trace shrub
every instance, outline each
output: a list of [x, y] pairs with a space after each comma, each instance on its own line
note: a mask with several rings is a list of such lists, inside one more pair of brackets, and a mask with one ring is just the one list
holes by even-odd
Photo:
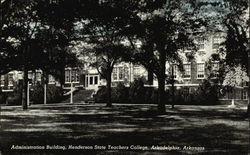
[[[118, 83], [117, 87], [113, 87], [111, 91], [112, 95], [111, 96], [111, 101], [117, 103], [127, 103], [128, 101], [128, 97], [129, 93], [128, 92], [128, 88], [122, 83]], [[103, 86], [99, 88], [95, 96], [95, 102], [100, 103], [105, 103], [107, 100], [107, 90], [105, 86]]]
[[4, 93], [0, 92], [0, 104], [5, 104], [7, 99], [7, 95]]
[[146, 103], [145, 102], [145, 90], [147, 89], [145, 89], [143, 80], [140, 78], [138, 79], [136, 79], [132, 84], [129, 91], [129, 98], [131, 103], [140, 104]]
[[21, 101], [22, 97], [21, 99], [21, 94], [19, 93], [12, 93], [14, 94], [10, 94], [7, 98], [7, 104], [10, 105], [21, 105], [22, 102]]
[[129, 100], [129, 92], [127, 87], [122, 83], [118, 83], [117, 87], [112, 88], [112, 96], [111, 98], [112, 102], [121, 103], [127, 103]]
[[99, 87], [99, 88], [95, 95], [95, 102], [99, 103], [103, 103], [106, 102], [107, 98], [107, 96], [106, 87], [104, 86], [103, 86]]
[[30, 96], [31, 96], [30, 98], [33, 103], [37, 104], [44, 103], [44, 89], [42, 85], [38, 85], [33, 87], [33, 91], [31, 91]]
[[62, 88], [60, 87], [58, 87], [54, 85], [48, 85], [47, 94], [47, 99], [48, 103], [57, 103], [61, 101], [62, 100], [63, 92]]
[[[48, 85], [47, 90], [47, 103], [56, 103], [61, 101], [62, 100], [63, 92], [62, 88], [60, 87], [58, 87], [54, 85]], [[32, 92], [31, 93], [31, 101], [36, 104], [43, 103], [44, 101], [44, 89], [42, 85], [38, 85], [34, 87]]]
[[218, 87], [217, 85], [213, 85], [207, 80], [205, 80], [202, 84], [202, 86], [201, 84], [196, 92], [194, 99], [194, 100], [199, 103], [196, 104], [212, 105], [216, 104], [218, 101]]

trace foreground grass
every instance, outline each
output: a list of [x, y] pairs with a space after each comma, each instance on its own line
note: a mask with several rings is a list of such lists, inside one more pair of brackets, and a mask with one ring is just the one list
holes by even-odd
[[[22, 111], [21, 107], [11, 107], [1, 106], [1, 118], [0, 149], [3, 154], [40, 154], [43, 152], [47, 154], [67, 154], [71, 152], [82, 154], [238, 154], [242, 155], [247, 154], [249, 142], [249, 124], [248, 120], [242, 117], [245, 110], [238, 108], [228, 108], [225, 106], [178, 106], [172, 111], [169, 107], [165, 115], [158, 115], [156, 111], [156, 106], [152, 105], [115, 105], [111, 108], [104, 107], [104, 104], [86, 105], [77, 104], [73, 105], [62, 104], [64, 105], [35, 105], [26, 111]], [[29, 150], [22, 150], [10, 149], [17, 145], [22, 146], [35, 146], [37, 145], [46, 147], [48, 145], [55, 149]], [[166, 147], [161, 150], [154, 150], [152, 146]], [[79, 147], [77, 149], [69, 149], [70, 145]], [[79, 148], [84, 146], [94, 147], [87, 149]], [[65, 150], [58, 149], [64, 146]], [[174, 148], [174, 150], [169, 149]]]

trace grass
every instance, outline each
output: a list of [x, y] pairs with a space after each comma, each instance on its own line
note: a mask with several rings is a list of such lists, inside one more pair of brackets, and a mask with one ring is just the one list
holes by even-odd
[[[72, 152], [76, 154], [155, 154], [227, 154], [242, 155], [247, 154], [249, 142], [249, 124], [248, 120], [242, 117], [246, 109], [238, 108], [235, 109], [224, 106], [189, 106], [179, 105], [173, 110], [167, 107], [167, 112], [161, 116], [157, 114], [155, 105], [128, 105], [116, 104], [111, 108], [105, 107], [105, 104], [96, 104], [90, 105], [76, 104], [74, 105], [64, 104], [58, 105], [35, 105], [26, 111], [22, 111], [21, 107], [1, 106], [1, 118], [0, 147], [2, 154], [39, 154], [43, 153], [48, 154], [68, 154]], [[95, 149], [89, 150], [85, 149], [75, 150], [71, 150], [67, 149], [63, 151], [55, 149], [53, 150], [11, 150], [12, 145], [38, 145], [42, 146], [51, 145], [58, 145], [68, 147], [69, 145], [80, 146], [86, 145], [90, 146], [101, 145], [106, 146], [106, 149], [101, 150]], [[180, 150], [151, 150], [152, 145], [180, 147]], [[205, 150], [189, 149], [183, 149], [184, 146], [191, 147], [201, 147]], [[121, 149], [107, 149], [108, 145], [120, 146]], [[130, 147], [132, 145], [137, 146], [137, 150], [121, 148], [125, 146]], [[140, 150], [147, 146], [148, 150]]]

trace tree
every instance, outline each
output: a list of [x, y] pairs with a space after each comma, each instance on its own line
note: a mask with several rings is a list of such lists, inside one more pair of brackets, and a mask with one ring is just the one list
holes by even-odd
[[[249, 68], [250, 60], [250, 56], [249, 41], [248, 43], [249, 36], [246, 34], [249, 33], [249, 1], [247, 0], [234, 1], [232, 0], [224, 0], [225, 4], [224, 2], [223, 9], [227, 11], [222, 12], [223, 20], [222, 24], [225, 28], [227, 35], [225, 42], [223, 43], [225, 47], [225, 48], [221, 50], [226, 54], [226, 56], [225, 60], [228, 66], [233, 67], [240, 65], [243, 69], [247, 71], [248, 78], [250, 75], [250, 66]], [[248, 93], [248, 108], [247, 113], [249, 117], [250, 111], [249, 109], [250, 107], [249, 99], [250, 95], [250, 86], [249, 84]]]
[[137, 29], [141, 29], [135, 39], [130, 37], [130, 41], [132, 45], [134, 41], [140, 40], [142, 44], [141, 48], [140, 48], [135, 52], [134, 57], [135, 61], [139, 61], [143, 66], [156, 75], [158, 82], [158, 109], [160, 113], [165, 113], [165, 102], [164, 104], [166, 73], [166, 62], [170, 63], [174, 62], [178, 62], [181, 68], [182, 61], [178, 52], [182, 52], [186, 49], [194, 47], [195, 45], [193, 41], [195, 35], [204, 33], [206, 23], [204, 19], [200, 17], [199, 7], [198, 3], [192, 1], [180, 0], [177, 1], [157, 1], [151, 2], [147, 1], [141, 1], [141, 5], [137, 13], [140, 19], [141, 26]]
[[112, 79], [111, 77], [114, 65], [122, 60], [125, 56], [126, 58], [129, 47], [124, 43], [125, 39], [126, 32], [124, 30], [128, 24], [130, 16], [127, 7], [129, 7], [127, 1], [122, 2], [112, 1], [104, 1], [96, 3], [93, 7], [95, 8], [93, 13], [93, 8], [91, 8], [90, 15], [89, 13], [86, 20], [84, 15], [82, 20], [78, 21], [82, 23], [82, 36], [87, 36], [85, 40], [87, 44], [92, 46], [92, 49], [89, 51], [84, 51], [83, 50], [84, 54], [88, 54], [92, 53], [95, 58], [94, 63], [91, 64], [96, 68], [99, 74], [106, 80], [107, 94], [107, 106], [110, 107], [112, 106], [111, 99], [111, 85]]
[[[30, 53], [30, 49], [34, 35], [39, 26], [39, 19], [37, 16], [34, 8], [36, 7], [38, 3], [34, 1], [13, 1], [9, 0], [4, 2], [5, 8], [3, 9], [8, 10], [4, 16], [3, 19], [3, 25], [2, 29], [4, 38], [3, 37], [4, 42], [10, 44], [10, 46], [14, 46], [13, 44], [13, 40], [14, 40], [19, 44], [16, 48], [18, 52], [13, 58], [19, 57], [22, 61], [20, 62], [19, 66], [14, 65], [14, 66], [22, 69], [23, 71], [23, 86], [22, 101], [23, 109], [27, 109], [27, 94], [28, 72], [28, 68], [29, 60], [28, 58]], [[12, 48], [9, 48], [2, 52], [10, 53], [14, 50], [8, 50]], [[10, 56], [9, 60], [13, 61], [12, 56]], [[12, 66], [12, 63], [9, 62], [8, 64]], [[12, 70], [15, 67], [11, 67]], [[13, 54], [6, 54], [8, 55], [12, 55]]]
[[[41, 19], [41, 28], [36, 34], [36, 38], [39, 47], [42, 51], [40, 53], [43, 59], [40, 61], [32, 62], [35, 64], [41, 69], [42, 69], [45, 75], [50, 74], [52, 75], [62, 83], [63, 83], [64, 79], [64, 70], [67, 65], [74, 66], [80, 64], [77, 58], [77, 54], [72, 52], [72, 42], [74, 38], [75, 25], [74, 25], [76, 13], [74, 12], [77, 5], [76, 1], [71, 2], [63, 0], [59, 0], [57, 1], [52, 1], [49, 3], [45, 1], [41, 2], [41, 3], [38, 9], [38, 15]], [[40, 54], [36, 52], [35, 54]]]
[[[27, 94], [28, 72], [30, 70], [41, 69], [47, 73], [52, 73], [56, 75], [60, 72], [60, 76], [62, 75], [65, 64], [68, 56], [74, 59], [74, 55], [67, 52], [66, 48], [69, 44], [69, 37], [72, 31], [70, 31], [73, 27], [72, 12], [65, 10], [70, 10], [68, 3], [62, 0], [59, 2], [53, 3], [46, 1], [29, 1], [27, 0], [19, 1], [5, 0], [3, 9], [5, 13], [2, 20], [3, 22], [2, 31], [3, 35], [1, 44], [6, 46], [0, 51], [2, 56], [1, 58], [8, 68], [0, 71], [7, 72], [14, 69], [23, 71], [23, 90], [22, 101], [23, 109], [27, 109]], [[61, 11], [66, 11], [65, 14], [60, 14]], [[22, 61], [15, 61], [20, 60]]]

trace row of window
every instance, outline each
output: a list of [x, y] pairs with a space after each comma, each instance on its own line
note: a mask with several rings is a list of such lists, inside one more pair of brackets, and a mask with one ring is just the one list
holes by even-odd
[[68, 83], [73, 82], [78, 83], [80, 78], [79, 75], [79, 70], [75, 69], [71, 70], [65, 70], [65, 83]]
[[[221, 42], [221, 37], [218, 36], [214, 36], [212, 42], [212, 48], [214, 49], [218, 49]], [[200, 49], [204, 49], [205, 47], [205, 42], [204, 38], [198, 38], [197, 40], [198, 44], [198, 48]]]
[[89, 76], [89, 84], [92, 85], [97, 85], [98, 83], [98, 76]]
[[[76, 69], [71, 69], [73, 70], [67, 69], [69, 70], [65, 70], [65, 83], [69, 83], [73, 82], [74, 83], [79, 83], [80, 81], [80, 71]], [[98, 75], [88, 75], [85, 80], [84, 83], [88, 85], [88, 84], [91, 85], [97, 85], [98, 83]]]
[[112, 74], [112, 77], [113, 81], [121, 81], [125, 79], [128, 79], [129, 75], [129, 68], [125, 66], [121, 67], [114, 67]]
[[[124, 66], [126, 67], [114, 67], [112, 74], [112, 77], [113, 81], [121, 81], [125, 79], [128, 79], [129, 74], [128, 67]], [[205, 63], [197, 63], [197, 79], [204, 79], [205, 77]], [[191, 64], [184, 64], [184, 73], [183, 77], [186, 79], [190, 79], [191, 77]], [[218, 77], [219, 64], [218, 63], [214, 63], [213, 65], [212, 63], [212, 69], [211, 76], [214, 77]], [[138, 67], [134, 67], [133, 72], [134, 79], [135, 78], [137, 78], [141, 76], [140, 69], [142, 69]], [[178, 74], [178, 67], [179, 66], [175, 65], [173, 67], [174, 75], [173, 73], [174, 78], [177, 78]]]
[[[197, 63], [197, 79], [204, 79], [205, 77], [205, 64], [203, 63]], [[191, 77], [191, 64], [184, 64], [184, 73], [183, 77], [186, 79], [190, 79]], [[217, 78], [219, 74], [218, 72], [219, 68], [219, 64], [218, 63], [214, 63], [213, 65], [212, 63], [211, 76], [215, 78], [216, 76]], [[178, 69], [177, 65], [174, 65], [174, 78], [177, 78], [178, 70]]]
[[[8, 86], [13, 86], [14, 81], [13, 76], [13, 75], [14, 74], [10, 73], [6, 76], [8, 76], [7, 79], [8, 77], [7, 81], [8, 79]], [[2, 88], [5, 84], [5, 76], [3, 75], [1, 75], [0, 81], [0, 85]]]

